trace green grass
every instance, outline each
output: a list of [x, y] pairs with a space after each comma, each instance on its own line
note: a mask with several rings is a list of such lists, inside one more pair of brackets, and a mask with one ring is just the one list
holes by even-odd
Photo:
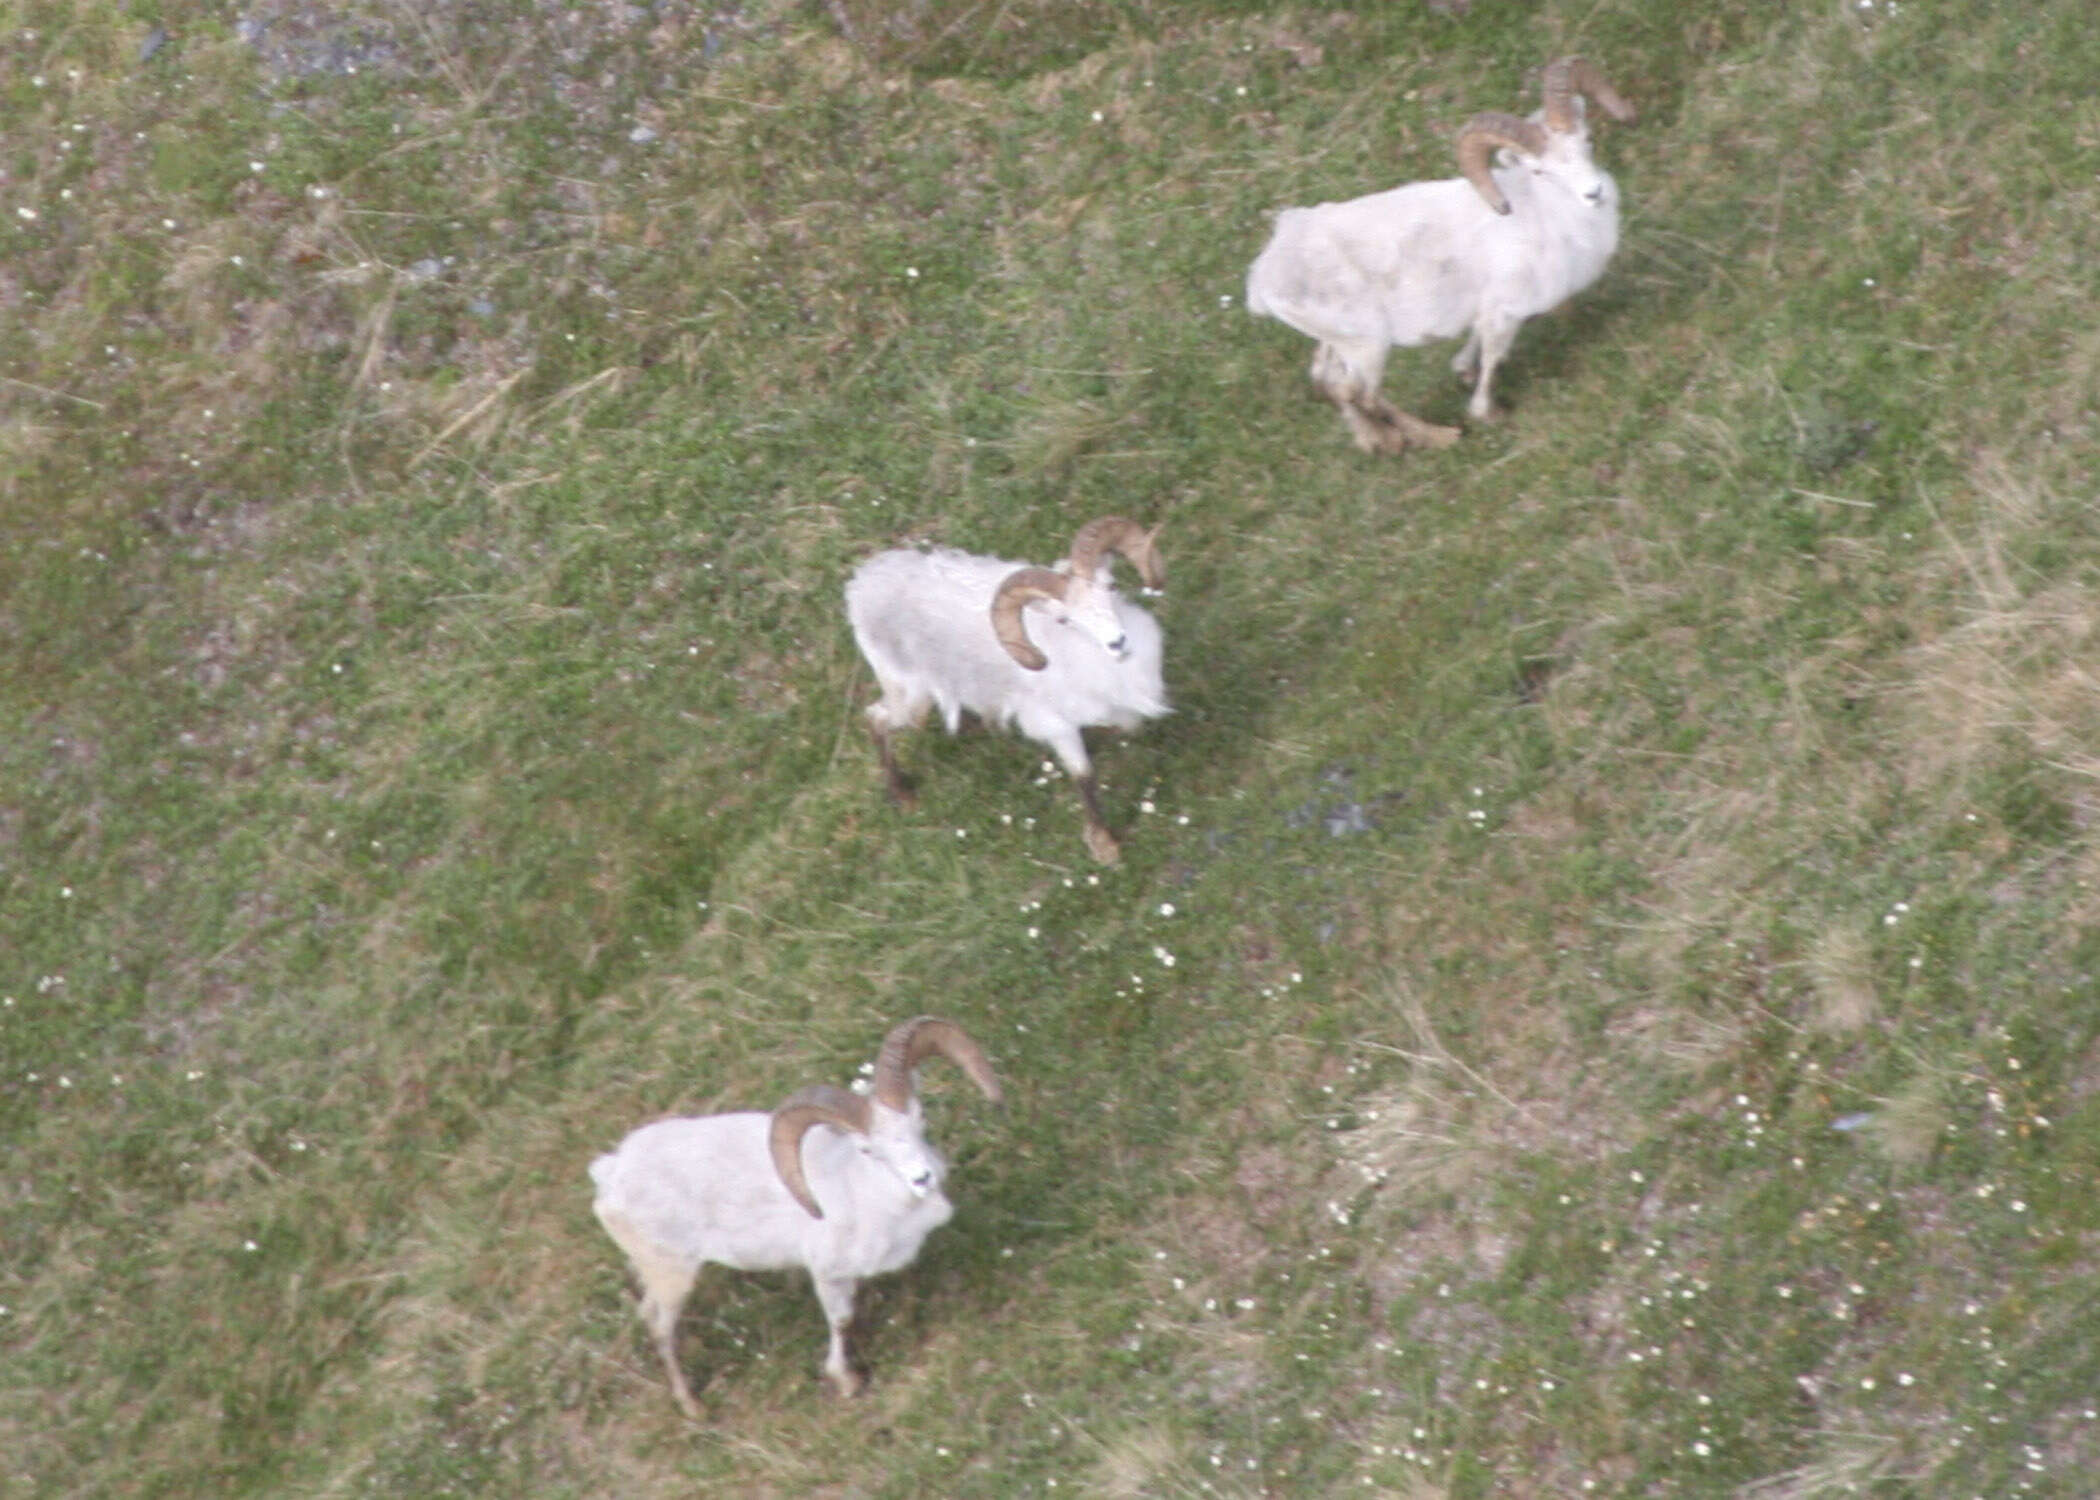
[[[352, 2], [326, 8], [17, 5], [0, 45], [0, 633], [0, 1494], [47, 1495], [2084, 1495], [2100, 1465], [2100, 1152], [2093, 454], [2100, 348], [2090, 326], [2100, 45], [2077, 4], [1605, 6], [904, 5], [435, 8]], [[1583, 48], [1643, 112], [1597, 142], [1627, 201], [1622, 250], [1599, 286], [1522, 334], [1502, 385], [1512, 416], [1444, 453], [1364, 457], [1304, 382], [1305, 341], [1238, 305], [1268, 210], [1450, 171], [1449, 131], [1475, 109], [1528, 106], [1539, 62]], [[798, 1280], [709, 1273], [682, 1330], [706, 1420], [678, 1417], [587, 1199], [587, 1160], [655, 1115], [769, 1105], [803, 1083], [848, 1078], [894, 1020], [930, 1009], [979, 1035], [1009, 1084], [1003, 1110], [928, 1078], [959, 1213], [911, 1269], [863, 1290], [871, 1393], [843, 1404], [817, 1388], [822, 1319]], [[1163, 522], [1171, 718], [1098, 752], [1124, 865], [1087, 862], [1072, 790], [1002, 736], [912, 739], [918, 812], [882, 800], [838, 588], [858, 557], [906, 537], [1042, 559], [1105, 510]], [[1464, 401], [1435, 348], [1394, 358], [1388, 391], [1434, 421]]]

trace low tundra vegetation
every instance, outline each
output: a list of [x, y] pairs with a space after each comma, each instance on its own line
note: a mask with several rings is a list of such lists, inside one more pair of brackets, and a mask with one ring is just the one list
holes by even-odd
[[[2072, 2], [1610, 5], [876, 4], [23, 4], [0, 41], [0, 1131], [0, 1492], [108, 1495], [2082, 1495], [2100, 1467], [2100, 1341], [2092, 1336], [2100, 1149], [2093, 467], [2099, 41]], [[1510, 415], [1446, 451], [1352, 452], [1304, 380], [1305, 341], [1240, 304], [1271, 210], [1452, 172], [1451, 132], [1477, 111], [1523, 109], [1548, 58], [1593, 55], [1641, 115], [1596, 142], [1624, 197], [1619, 254], [1581, 300], [1524, 328], [1498, 391]], [[771, 1106], [806, 1080], [849, 1078], [891, 1024], [931, 1010], [969, 1029], [1006, 1086], [996, 1112], [934, 1069], [924, 1099], [957, 1215], [911, 1268], [861, 1291], [868, 1394], [841, 1402], [816, 1384], [823, 1334], [795, 1277], [704, 1276], [678, 1333], [701, 1420], [671, 1405], [619, 1255], [591, 1219], [587, 1162], [652, 1117]], [[1168, 716], [1098, 757], [1118, 867], [1086, 859], [1073, 788], [1021, 740], [918, 736], [919, 808], [885, 801], [839, 589], [861, 557], [903, 542], [1045, 557], [1098, 514], [1163, 525]], [[1460, 423], [1466, 394], [1436, 346], [1397, 355], [1387, 379], [1428, 422]]]

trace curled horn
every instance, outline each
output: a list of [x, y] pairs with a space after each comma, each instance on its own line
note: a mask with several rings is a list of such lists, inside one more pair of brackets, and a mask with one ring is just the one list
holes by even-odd
[[1620, 96], [1596, 66], [1583, 56], [1555, 60], [1546, 66], [1543, 82], [1543, 117], [1548, 128], [1558, 133], [1570, 133], [1580, 125], [1571, 99], [1574, 94], [1583, 94], [1619, 122], [1630, 122], [1637, 117], [1634, 108]]
[[1104, 554], [1110, 551], [1118, 552], [1137, 568], [1145, 587], [1156, 589], [1164, 587], [1164, 569], [1154, 544], [1159, 528], [1147, 530], [1134, 521], [1118, 516], [1106, 516], [1086, 523], [1075, 535], [1070, 554], [1071, 569], [1076, 574], [1090, 578], [1097, 576]]
[[874, 1066], [872, 1098], [893, 1110], [907, 1110], [913, 1096], [913, 1068], [930, 1053], [939, 1052], [963, 1071], [991, 1102], [999, 1102], [1003, 1094], [984, 1052], [960, 1027], [939, 1018], [922, 1016], [898, 1025], [887, 1035]]
[[1063, 601], [1069, 581], [1068, 576], [1043, 568], [1022, 568], [1007, 576], [996, 591], [990, 609], [992, 626], [1000, 643], [1016, 662], [1030, 671], [1042, 671], [1047, 665], [1047, 658], [1028, 638], [1021, 614], [1023, 606], [1032, 599], [1045, 598]]
[[809, 1129], [820, 1123], [865, 1136], [869, 1127], [869, 1107], [867, 1099], [831, 1085], [817, 1085], [796, 1093], [775, 1110], [771, 1116], [769, 1142], [776, 1173], [795, 1199], [816, 1219], [824, 1216], [808, 1185], [801, 1161], [801, 1142]]
[[1491, 154], [1496, 147], [1507, 147], [1534, 156], [1543, 155], [1548, 145], [1544, 130], [1536, 123], [1504, 112], [1486, 112], [1474, 116], [1462, 127], [1457, 140], [1457, 153], [1462, 173], [1492, 210], [1505, 215], [1511, 211], [1508, 201], [1491, 175]]

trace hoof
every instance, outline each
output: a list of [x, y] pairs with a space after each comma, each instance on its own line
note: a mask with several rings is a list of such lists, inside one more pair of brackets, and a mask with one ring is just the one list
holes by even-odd
[[1435, 449], [1448, 448], [1458, 441], [1462, 434], [1461, 429], [1429, 423], [1403, 412], [1395, 411], [1392, 430], [1402, 446], [1416, 446]]
[[1099, 825], [1090, 824], [1084, 830], [1084, 840], [1089, 851], [1096, 861], [1103, 864], [1113, 865], [1120, 863], [1120, 845], [1108, 829]]

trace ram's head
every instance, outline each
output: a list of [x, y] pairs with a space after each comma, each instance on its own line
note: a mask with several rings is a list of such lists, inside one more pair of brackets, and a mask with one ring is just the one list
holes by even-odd
[[870, 1095], [864, 1096], [824, 1084], [798, 1092], [773, 1112], [770, 1128], [770, 1149], [778, 1176], [793, 1196], [814, 1218], [824, 1217], [802, 1170], [801, 1145], [808, 1130], [821, 1123], [846, 1133], [861, 1153], [891, 1170], [916, 1197], [924, 1197], [940, 1184], [941, 1163], [923, 1135], [923, 1116], [913, 1079], [917, 1063], [936, 1052], [954, 1063], [995, 1103], [1002, 1092], [984, 1052], [961, 1028], [948, 1021], [922, 1016], [898, 1025], [888, 1034], [876, 1060]]
[[1127, 655], [1129, 649], [1106, 554], [1119, 553], [1136, 567], [1146, 588], [1156, 589], [1164, 586], [1164, 570], [1155, 544], [1158, 528], [1148, 530], [1126, 518], [1109, 515], [1087, 523], [1076, 534], [1067, 560], [1059, 569], [1024, 567], [1007, 576], [996, 592], [990, 610], [992, 626], [1002, 646], [1024, 669], [1041, 672], [1048, 664], [1047, 656], [1027, 636], [1023, 607], [1035, 602], [1055, 620], [1084, 632], [1117, 660]]
[[1499, 148], [1512, 153], [1512, 164], [1562, 180], [1577, 197], [1600, 208], [1613, 200], [1610, 178], [1592, 161], [1586, 115], [1586, 97], [1619, 122], [1632, 122], [1636, 113], [1588, 59], [1573, 56], [1549, 63], [1544, 72], [1542, 109], [1531, 120], [1496, 111], [1476, 115], [1462, 128], [1456, 144], [1461, 171], [1496, 214], [1509, 214], [1511, 205], [1492, 175], [1493, 155]]

